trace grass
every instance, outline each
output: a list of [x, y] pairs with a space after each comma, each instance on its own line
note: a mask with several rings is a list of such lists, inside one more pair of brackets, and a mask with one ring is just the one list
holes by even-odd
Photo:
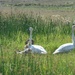
[[[30, 16], [22, 13], [20, 14], [16, 14], [18, 15], [13, 14], [8, 16], [6, 16], [2, 14], [0, 14], [0, 73], [2, 73], [2, 75], [74, 75], [75, 73], [75, 58], [74, 50], [68, 53], [59, 54], [55, 55], [52, 54], [54, 50], [60, 46], [61, 44], [71, 42], [71, 36], [72, 30], [71, 32], [72, 27], [72, 23], [69, 23], [65, 24], [62, 22], [56, 21], [58, 22], [52, 22], [52, 20], [51, 19], [47, 21], [48, 20], [44, 20], [39, 16], [36, 17], [36, 18], [32, 15]], [[35, 44], [41, 45], [42, 46], [46, 49], [48, 53], [47, 55], [31, 54], [24, 54], [20, 55], [15, 53], [17, 49], [18, 50], [23, 50], [25, 41], [29, 38], [29, 33], [28, 29], [31, 25], [34, 29], [33, 34], [33, 39], [35, 40]]]

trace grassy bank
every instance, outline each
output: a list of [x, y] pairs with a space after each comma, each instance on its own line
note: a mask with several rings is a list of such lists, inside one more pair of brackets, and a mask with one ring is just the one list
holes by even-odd
[[[52, 54], [54, 50], [60, 46], [61, 44], [71, 42], [71, 36], [72, 30], [71, 32], [72, 27], [72, 23], [62, 23], [64, 22], [57, 20], [59, 21], [54, 22], [50, 19], [43, 20], [40, 16], [37, 16], [36, 19], [33, 15], [29, 16], [28, 14], [25, 14], [21, 13], [16, 15], [14, 14], [7, 16], [2, 15], [4, 14], [0, 14], [0, 73], [2, 73], [4, 75], [74, 75], [75, 73], [75, 57], [74, 50], [69, 53], [67, 53], [55, 55]], [[25, 41], [29, 38], [29, 33], [28, 29], [30, 26], [34, 28], [33, 33], [33, 38], [35, 42], [35, 44], [41, 45], [42, 46], [47, 50], [48, 54], [46, 55], [33, 54], [29, 54], [25, 55], [26, 54], [20, 55], [18, 55], [14, 52], [17, 50], [23, 50]]]

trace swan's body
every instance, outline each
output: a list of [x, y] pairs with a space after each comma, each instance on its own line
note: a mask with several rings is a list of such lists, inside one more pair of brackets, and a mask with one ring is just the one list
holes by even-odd
[[74, 47], [73, 43], [68, 43], [61, 45], [58, 49], [57, 48], [53, 54], [54, 54], [62, 52], [67, 52], [73, 49], [74, 49]]
[[74, 29], [75, 25], [73, 26], [72, 27], [72, 43], [67, 43], [62, 45], [52, 53], [55, 54], [63, 52], [68, 52], [73, 49], [75, 48], [75, 44], [74, 33]]
[[32, 54], [33, 53], [45, 54], [48, 53], [46, 51], [42, 46], [38, 45], [31, 45], [30, 48], [32, 50]]

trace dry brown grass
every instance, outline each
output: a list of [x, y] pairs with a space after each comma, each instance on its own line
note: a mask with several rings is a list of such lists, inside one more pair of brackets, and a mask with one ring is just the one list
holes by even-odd
[[58, 10], [54, 9], [56, 10], [52, 9], [54, 10], [50, 9], [50, 10], [45, 8], [33, 7], [12, 7], [12, 9], [13, 10], [11, 10], [11, 8], [11, 7], [7, 6], [8, 7], [2, 7], [0, 10], [2, 13], [6, 15], [7, 13], [7, 15], [10, 14], [11, 14], [11, 12], [12, 11], [13, 14], [14, 13], [19, 13], [17, 14], [22, 13], [24, 13], [30, 15], [38, 16], [39, 14], [43, 19], [47, 18], [46, 19], [51, 17], [53, 15], [59, 15], [67, 19], [71, 20], [75, 19], [75, 15], [74, 17], [75, 13], [75, 10]]

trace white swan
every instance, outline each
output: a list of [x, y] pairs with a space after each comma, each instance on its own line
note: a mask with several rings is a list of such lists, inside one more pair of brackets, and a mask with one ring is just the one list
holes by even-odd
[[67, 43], [62, 45], [52, 53], [55, 54], [63, 52], [68, 52], [73, 49], [75, 48], [75, 42], [74, 31], [75, 25], [73, 25], [72, 28], [72, 43]]
[[43, 54], [47, 54], [47, 52], [42, 46], [38, 45], [33, 45], [32, 34], [33, 28], [31, 26], [29, 29], [30, 33], [30, 37], [28, 41], [26, 43], [25, 49], [22, 51], [18, 51], [17, 54], [28, 53], [34, 53]]
[[30, 53], [36, 53], [43, 54], [47, 54], [47, 52], [42, 46], [38, 45], [32, 45], [32, 34], [33, 28], [31, 27], [29, 28], [30, 32], [30, 35], [28, 48], [30, 48], [25, 50], [26, 53], [30, 51], [32, 52]]

